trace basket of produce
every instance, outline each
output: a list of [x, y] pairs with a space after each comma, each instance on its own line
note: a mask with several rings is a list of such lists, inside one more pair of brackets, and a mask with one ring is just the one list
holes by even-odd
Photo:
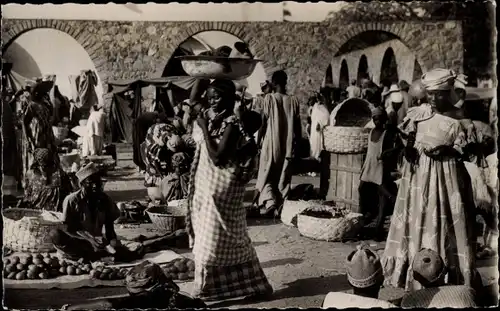
[[76, 262], [73, 262], [60, 259], [47, 253], [43, 254], [37, 253], [35, 254], [27, 254], [24, 256], [13, 256], [4, 258], [4, 274], [7, 279], [17, 280], [34, 279], [50, 279], [65, 275], [82, 275], [89, 274], [92, 269], [91, 265], [88, 263], [84, 263], [83, 258]]
[[173, 280], [180, 281], [188, 281], [194, 279], [195, 265], [194, 261], [188, 258], [177, 258], [167, 263], [163, 268], [164, 273]]
[[356, 237], [363, 226], [363, 215], [358, 213], [353, 213], [347, 210], [328, 206], [314, 206], [306, 209], [297, 216], [297, 226], [300, 233], [304, 236], [313, 239], [334, 242], [340, 242], [346, 239]]
[[167, 233], [176, 231], [176, 230], [185, 228], [185, 223], [187, 211], [184, 207], [173, 206], [163, 205], [153, 206], [149, 207], [146, 211], [154, 227], [159, 231]]
[[53, 133], [55, 138], [58, 143], [62, 143], [63, 140], [67, 138], [69, 131], [69, 129], [64, 127], [59, 127], [53, 126], [52, 129]]
[[363, 153], [367, 151], [369, 135], [371, 130], [372, 129], [360, 127], [351, 127], [329, 126], [324, 129], [324, 142], [326, 151], [335, 153], [348, 154]]
[[38, 210], [19, 208], [11, 208], [3, 211], [4, 221], [3, 242], [5, 247], [9, 248], [15, 252], [49, 252], [55, 250], [50, 238], [50, 232], [55, 229], [63, 228], [62, 217], [62, 213], [51, 212]]
[[124, 268], [120, 268], [110, 267], [103, 264], [98, 264], [90, 270], [89, 274], [92, 279], [101, 280], [125, 280], [126, 276], [128, 272], [128, 269]]
[[192, 55], [188, 56], [179, 56], [182, 66], [188, 75], [193, 77], [205, 79], [221, 79], [240, 80], [249, 77], [253, 72], [256, 66], [262, 60], [247, 58], [233, 58], [217, 56], [199, 55]]

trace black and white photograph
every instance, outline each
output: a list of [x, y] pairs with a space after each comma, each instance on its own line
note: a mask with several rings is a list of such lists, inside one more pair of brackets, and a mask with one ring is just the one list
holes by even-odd
[[2, 104], [1, 143], [3, 244], [2, 255], [4, 309], [51, 310], [331, 308], [495, 308], [499, 301], [499, 219], [496, 1], [435, 1], [393, 1], [149, 3], [7, 3], [2, 6], [1, 36], [2, 54]]

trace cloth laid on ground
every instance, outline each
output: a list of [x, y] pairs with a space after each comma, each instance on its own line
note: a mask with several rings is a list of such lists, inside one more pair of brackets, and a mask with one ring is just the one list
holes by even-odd
[[466, 286], [440, 286], [442, 287], [429, 288], [418, 290], [410, 293], [403, 297], [401, 304], [401, 308], [472, 308], [476, 307], [474, 290]]
[[14, 280], [4, 279], [4, 284], [5, 288], [10, 289], [73, 289], [87, 287], [109, 286], [110, 287], [120, 287], [124, 286], [124, 280], [112, 280], [114, 281], [93, 279], [88, 275], [64, 275], [54, 279], [20, 280]]
[[[201, 131], [195, 122], [193, 137], [198, 143], [191, 171], [191, 183], [189, 188], [187, 224], [188, 228], [194, 236], [194, 244], [193, 251], [195, 263], [195, 295], [202, 299], [219, 299], [252, 295], [273, 291], [260, 265], [256, 252], [248, 235], [246, 223], [246, 210], [242, 204], [245, 190], [246, 182], [242, 181], [239, 175], [241, 168], [235, 163], [222, 167], [215, 166], [209, 155], [203, 136], [199, 137], [195, 131]], [[233, 117], [225, 118], [223, 123], [227, 124], [238, 121]], [[220, 141], [223, 131], [219, 131], [216, 141]]]
[[386, 308], [397, 308], [397, 306], [383, 300], [365, 297], [357, 295], [340, 292], [331, 292], [326, 295], [321, 308], [335, 308], [339, 309], [356, 308], [364, 309], [379, 308], [385, 309]]

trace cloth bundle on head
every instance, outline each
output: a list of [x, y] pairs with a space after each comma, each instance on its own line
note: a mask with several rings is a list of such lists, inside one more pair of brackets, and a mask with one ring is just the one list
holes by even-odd
[[45, 148], [36, 148], [33, 154], [34, 160], [38, 165], [45, 165], [49, 163], [50, 159], [50, 153], [49, 149]]
[[414, 278], [424, 286], [432, 285], [438, 281], [443, 279], [446, 273], [446, 267], [440, 255], [436, 252], [430, 249], [423, 249], [414, 256], [413, 265], [413, 272]]
[[404, 101], [403, 96], [399, 87], [397, 84], [393, 84], [389, 89], [387, 96], [388, 94], [389, 96], [389, 101], [393, 103], [400, 103]]
[[140, 264], [132, 268], [128, 273], [125, 280], [126, 286], [129, 293], [134, 294], [138, 294], [151, 291], [161, 286], [167, 285], [170, 289], [179, 292], [179, 287], [175, 283], [166, 276], [164, 272], [159, 265], [146, 260]]
[[227, 94], [231, 96], [234, 96], [236, 92], [236, 87], [233, 81], [225, 79], [216, 79], [212, 82], [211, 82], [209, 87], [214, 89], [222, 93]]
[[422, 75], [421, 81], [423, 85], [427, 91], [437, 91], [444, 90], [442, 91], [450, 90], [453, 88], [456, 77], [456, 74], [451, 70], [447, 69], [437, 68], [426, 73]]
[[82, 168], [75, 174], [79, 181], [81, 183], [88, 178], [96, 174], [100, 173], [100, 171], [96, 164], [92, 162], [91, 162]]
[[347, 257], [347, 275], [349, 283], [353, 286], [359, 288], [367, 288], [383, 282], [383, 274], [379, 256], [365, 245], [361, 245]]
[[458, 74], [455, 80], [454, 87], [456, 89], [461, 89], [465, 90], [466, 89], [467, 81], [467, 76], [463, 74]]

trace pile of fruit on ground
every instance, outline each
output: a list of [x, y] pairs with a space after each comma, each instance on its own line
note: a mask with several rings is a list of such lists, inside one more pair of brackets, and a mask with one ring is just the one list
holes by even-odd
[[179, 258], [169, 262], [163, 266], [164, 273], [173, 280], [186, 281], [194, 279], [194, 275], [195, 267], [194, 261], [188, 258]]
[[128, 270], [124, 268], [115, 268], [103, 265], [99, 265], [89, 271], [90, 277], [94, 279], [105, 280], [116, 280], [125, 279]]
[[55, 278], [64, 275], [79, 275], [88, 274], [91, 270], [91, 265], [87, 263], [84, 263], [83, 258], [76, 262], [72, 262], [64, 260], [60, 260], [59, 258], [46, 253], [47, 254], [30, 254], [22, 257], [16, 256], [9, 258], [4, 258], [4, 274], [7, 279], [17, 280], [36, 279], [46, 279]]

